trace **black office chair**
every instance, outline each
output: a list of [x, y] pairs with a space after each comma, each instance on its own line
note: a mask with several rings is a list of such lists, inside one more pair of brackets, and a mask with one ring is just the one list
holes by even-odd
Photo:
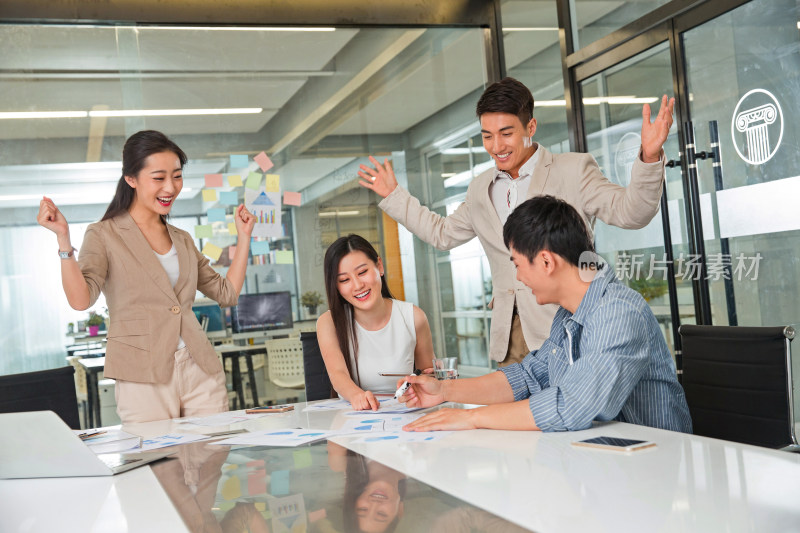
[[336, 396], [327, 373], [325, 365], [321, 355], [316, 332], [301, 332], [301, 340], [303, 348], [303, 362], [305, 379], [306, 399], [309, 401], [332, 398]]
[[71, 429], [80, 429], [80, 425], [74, 377], [75, 369], [71, 366], [67, 366], [50, 370], [0, 376], [0, 413], [39, 411], [49, 410], [55, 412]]
[[791, 343], [796, 331], [791, 327], [743, 327], [682, 325], [679, 330], [682, 339], [683, 373], [682, 383], [691, 415], [695, 434], [710, 437], [772, 448], [797, 447], [799, 443], [795, 433], [796, 393], [793, 389]]

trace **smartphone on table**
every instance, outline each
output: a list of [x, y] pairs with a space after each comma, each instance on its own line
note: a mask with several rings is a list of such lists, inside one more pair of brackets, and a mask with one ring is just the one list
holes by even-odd
[[656, 443], [650, 441], [638, 440], [614, 437], [602, 436], [571, 443], [575, 446], [588, 447], [616, 451], [630, 452], [655, 447]]
[[255, 414], [270, 413], [285, 412], [293, 410], [295, 406], [289, 405], [276, 405], [274, 406], [264, 406], [249, 408], [245, 410], [245, 414]]

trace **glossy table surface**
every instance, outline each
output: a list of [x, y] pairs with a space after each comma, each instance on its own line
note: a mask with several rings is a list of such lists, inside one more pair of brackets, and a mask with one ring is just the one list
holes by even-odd
[[[631, 531], [800, 531], [800, 455], [620, 423], [606, 423], [581, 432], [551, 434], [479, 430], [453, 433], [441, 440], [423, 443], [353, 443], [356, 437], [336, 437], [331, 442], [297, 448], [223, 447], [200, 443], [178, 447], [176, 457], [108, 479], [0, 480], [0, 514], [3, 531], [141, 531], [222, 530], [234, 520], [250, 521], [250, 531], [257, 531], [262, 518], [273, 532], [281, 529], [270, 514], [297, 504], [277, 505], [287, 497], [302, 494], [308, 531], [343, 531], [346, 465], [363, 464], [362, 456], [371, 459], [385, 474], [408, 478], [403, 514], [396, 531], [513, 531], [528, 530], [545, 532], [606, 531], [617, 533]], [[322, 429], [340, 427], [348, 418], [340, 412], [304, 412], [302, 402], [293, 412], [277, 413], [231, 426], [253, 430], [295, 427]], [[625, 454], [571, 446], [572, 442], [601, 434], [655, 441], [655, 448]], [[183, 425], [165, 421], [126, 427], [127, 431], [149, 437], [176, 431], [208, 432], [223, 429]]]

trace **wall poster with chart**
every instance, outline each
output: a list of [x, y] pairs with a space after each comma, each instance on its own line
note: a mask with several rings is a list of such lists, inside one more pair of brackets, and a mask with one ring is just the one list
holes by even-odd
[[245, 188], [245, 206], [256, 218], [256, 223], [252, 235], [254, 237], [279, 237], [283, 236], [283, 229], [281, 223], [281, 202], [280, 191], [272, 192], [268, 192], [262, 185], [256, 190]]

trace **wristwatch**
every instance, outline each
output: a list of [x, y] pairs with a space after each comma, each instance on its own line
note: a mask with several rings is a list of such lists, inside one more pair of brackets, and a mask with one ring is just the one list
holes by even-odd
[[68, 259], [72, 257], [77, 250], [73, 247], [70, 251], [61, 251], [59, 250], [58, 254], [61, 259]]

